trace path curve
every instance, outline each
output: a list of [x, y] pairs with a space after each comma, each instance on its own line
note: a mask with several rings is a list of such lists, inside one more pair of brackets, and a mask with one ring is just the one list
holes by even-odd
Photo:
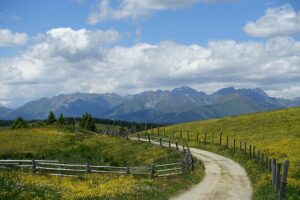
[[[172, 200], [251, 200], [252, 194], [252, 188], [248, 177], [243, 167], [234, 161], [230, 159], [220, 155], [207, 151], [194, 148], [190, 148], [193, 156], [201, 160], [205, 167], [205, 176], [203, 180], [199, 183], [195, 185], [190, 189], [170, 199]], [[151, 141], [152, 144], [160, 145], [158, 142]], [[172, 145], [174, 148], [175, 146], [173, 143]], [[166, 146], [169, 144], [163, 144]]]

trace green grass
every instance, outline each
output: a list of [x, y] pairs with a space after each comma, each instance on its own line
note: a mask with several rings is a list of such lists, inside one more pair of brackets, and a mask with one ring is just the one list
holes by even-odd
[[[232, 148], [233, 144], [233, 138], [236, 138], [236, 145], [239, 149], [239, 141], [247, 141], [247, 149], [249, 144], [256, 145], [256, 153], [258, 149], [281, 162], [287, 159], [290, 160], [290, 165], [288, 177], [287, 199], [299, 199], [300, 195], [300, 112], [300, 108], [293, 108], [289, 109], [281, 110], [270, 112], [265, 112], [234, 117], [227, 117], [220, 119], [215, 119], [202, 121], [198, 121], [170, 126], [166, 127], [167, 136], [171, 136], [171, 131], [175, 130], [175, 136], [177, 139], [181, 129], [183, 132], [183, 142], [187, 144], [186, 134], [189, 129], [191, 140], [196, 141], [196, 131], [200, 132], [199, 137], [203, 142], [205, 130], [207, 133], [207, 140], [209, 144], [214, 132], [214, 142], [219, 144], [219, 133], [223, 131], [223, 145], [226, 141], [226, 136], [229, 136], [229, 143]], [[274, 192], [270, 183], [270, 174], [265, 172], [261, 166], [254, 161], [250, 161], [243, 152], [234, 153], [226, 148], [219, 149], [218, 145], [212, 147], [210, 144], [204, 145], [202, 143], [190, 142], [189, 145], [219, 153], [235, 159], [245, 167], [252, 182], [254, 190], [254, 199], [276, 199], [276, 195]], [[154, 135], [158, 132], [155, 128]]]
[[[57, 159], [61, 162], [70, 163], [90, 163], [100, 165], [129, 166], [148, 166], [154, 163], [167, 163], [177, 161], [182, 158], [182, 154], [178, 152], [148, 144], [129, 141], [123, 139], [100, 135], [90, 135], [77, 133], [53, 126], [54, 127], [47, 127], [20, 129], [4, 129], [0, 130], [0, 159]], [[159, 178], [151, 179], [147, 177], [129, 176], [101, 175], [85, 175], [78, 177], [56, 177], [44, 175], [36, 175], [29, 172], [11, 171], [0, 171], [0, 199], [166, 199], [182, 190], [190, 187], [202, 178], [204, 171], [202, 163], [198, 162], [196, 169], [193, 173], [169, 178]]]

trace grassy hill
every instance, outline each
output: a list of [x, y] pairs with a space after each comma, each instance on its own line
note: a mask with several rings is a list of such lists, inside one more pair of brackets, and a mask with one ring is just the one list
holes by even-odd
[[[198, 121], [165, 127], [168, 137], [174, 129], [176, 138], [181, 129], [183, 132], [183, 142], [187, 143], [186, 136], [186, 132], [190, 130], [190, 137], [193, 142], [189, 142], [189, 146], [194, 146], [199, 148], [203, 148], [225, 154], [237, 160], [243, 165], [245, 166], [252, 181], [254, 189], [254, 199], [272, 199], [277, 198], [271, 194], [267, 197], [265, 192], [268, 190], [272, 190], [269, 183], [270, 176], [260, 169], [252, 161], [250, 162], [239, 153], [233, 154], [223, 148], [219, 150], [218, 146], [205, 145], [195, 142], [196, 134], [198, 130], [201, 136], [200, 138], [203, 142], [204, 132], [207, 131], [207, 140], [211, 142], [211, 133], [214, 133], [214, 139], [215, 143], [219, 143], [219, 133], [223, 131], [223, 145], [228, 135], [230, 139], [229, 143], [232, 147], [233, 138], [237, 138], [237, 148], [240, 140], [245, 141], [249, 144], [255, 145], [257, 150], [259, 149], [270, 156], [278, 158], [278, 161], [281, 162], [286, 159], [290, 160], [290, 166], [288, 178], [288, 199], [298, 199], [300, 195], [300, 121], [300, 108], [293, 108], [289, 109], [281, 110], [270, 112], [266, 112], [244, 115], [236, 117], [227, 117], [220, 119], [215, 119], [202, 121]], [[155, 135], [158, 130], [154, 130]]]
[[[181, 153], [164, 148], [158, 147], [144, 143], [133, 142], [111, 137], [98, 135], [91, 135], [76, 133], [61, 128], [53, 127], [32, 128], [11, 130], [12, 129], [0, 129], [0, 159], [57, 159], [61, 162], [72, 163], [90, 163], [100, 165], [127, 166], [148, 166], [154, 163], [167, 163], [177, 161], [182, 158]], [[10, 171], [6, 171], [0, 170], [0, 199], [108, 199], [166, 199], [171, 195], [181, 190], [189, 187], [193, 184], [199, 181], [203, 174], [203, 168], [200, 163], [198, 168], [193, 175], [179, 176], [170, 178], [154, 179], [150, 179], [146, 177], [109, 175], [83, 175], [79, 177], [56, 177], [44, 175], [32, 174], [30, 172]]]

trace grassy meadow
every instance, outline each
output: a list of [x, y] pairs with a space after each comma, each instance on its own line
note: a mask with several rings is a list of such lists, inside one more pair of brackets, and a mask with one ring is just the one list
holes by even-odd
[[[150, 166], [151, 164], [166, 163], [177, 161], [182, 158], [182, 154], [178, 152], [148, 144], [123, 140], [123, 139], [100, 135], [83, 134], [79, 132], [75, 133], [56, 126], [19, 129], [0, 129], [0, 159], [56, 159], [63, 163], [88, 163], [100, 165], [125, 166]], [[122, 199], [166, 199], [180, 191], [188, 188], [195, 183], [199, 182], [204, 172], [203, 166], [199, 161], [193, 174], [182, 175], [168, 178], [154, 178], [133, 176], [102, 174], [97, 174], [81, 175], [77, 177], [61, 177], [37, 174], [33, 174], [29, 172], [17, 171], [0, 170], [0, 199]]]
[[[249, 160], [247, 155], [243, 152], [238, 151], [234, 153], [223, 146], [222, 149], [218, 147], [220, 132], [223, 133], [222, 142], [224, 146], [226, 142], [226, 136], [229, 136], [229, 146], [233, 147], [233, 138], [236, 138], [236, 145], [237, 149], [241, 140], [244, 148], [244, 142], [247, 141], [247, 148], [249, 148], [249, 144], [256, 146], [256, 153], [258, 149], [271, 157], [275, 157], [280, 163], [287, 159], [290, 160], [290, 164], [288, 178], [287, 199], [295, 200], [300, 198], [300, 108], [291, 108], [289, 109], [251, 114], [233, 117], [227, 117], [219, 119], [215, 119], [202, 121], [198, 121], [165, 127], [166, 134], [169, 138], [173, 129], [175, 132], [175, 140], [178, 140], [180, 130], [182, 130], [182, 143], [188, 143], [192, 146], [220, 153], [236, 160], [245, 167], [252, 182], [254, 193], [253, 199], [277, 199], [276, 195], [270, 183], [271, 177], [262, 167], [253, 160]], [[203, 144], [205, 130], [207, 133], [207, 145]], [[202, 142], [196, 143], [196, 132], [199, 131], [199, 138]], [[190, 131], [190, 142], [187, 142], [187, 131]], [[215, 145], [211, 145], [212, 134], [213, 132]], [[157, 129], [154, 129], [153, 134], [157, 136]], [[162, 135], [162, 127], [159, 135]]]

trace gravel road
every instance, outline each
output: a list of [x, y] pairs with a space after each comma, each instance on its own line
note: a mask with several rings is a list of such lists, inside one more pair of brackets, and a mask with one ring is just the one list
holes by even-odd
[[[205, 167], [205, 176], [201, 182], [195, 185], [190, 189], [170, 199], [173, 200], [251, 200], [252, 194], [252, 189], [250, 181], [243, 167], [234, 161], [230, 159], [220, 155], [207, 151], [194, 148], [190, 148], [193, 156], [202, 161]], [[159, 143], [152, 141], [152, 144], [159, 145]], [[132, 138], [130, 139], [137, 140], [136, 138]], [[173, 143], [172, 145], [174, 148], [175, 146]], [[166, 146], [168, 144], [163, 144]], [[147, 140], [141, 139], [145, 141]]]
[[203, 180], [192, 188], [190, 190], [186, 191], [175, 197], [171, 198], [171, 200], [236, 200], [251, 200], [252, 190], [250, 182], [244, 169], [238, 164], [232, 160], [214, 153], [206, 151], [193, 148], [190, 148], [192, 154], [203, 162], [205, 166], [205, 176]]

